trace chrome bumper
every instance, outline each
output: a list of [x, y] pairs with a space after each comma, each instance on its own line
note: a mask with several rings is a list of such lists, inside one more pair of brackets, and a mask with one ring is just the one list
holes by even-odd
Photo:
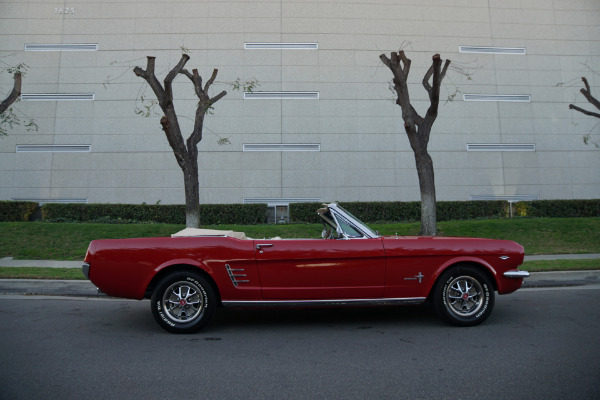
[[530, 273], [526, 271], [518, 270], [510, 270], [505, 272], [504, 272], [503, 276], [507, 278], [512, 278], [519, 279], [526, 278], [530, 276]]
[[89, 278], [90, 264], [88, 263], [84, 263], [82, 267], [82, 271], [84, 275], [88, 280]]

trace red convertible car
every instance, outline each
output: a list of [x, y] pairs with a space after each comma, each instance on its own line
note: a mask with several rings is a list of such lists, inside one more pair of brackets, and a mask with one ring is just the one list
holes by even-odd
[[250, 239], [240, 232], [186, 229], [171, 237], [98, 240], [90, 242], [82, 271], [100, 290], [110, 296], [137, 299], [150, 298], [152, 313], [159, 325], [170, 332], [187, 333], [195, 331], [206, 325], [219, 307], [287, 307], [360, 306], [414, 304], [430, 301], [442, 318], [455, 325], [468, 326], [479, 324], [489, 316], [494, 306], [494, 293], [507, 294], [519, 289], [528, 273], [517, 269], [524, 257], [523, 247], [512, 241], [455, 237], [380, 236], [339, 205], [332, 203], [317, 211], [324, 225], [323, 239]]

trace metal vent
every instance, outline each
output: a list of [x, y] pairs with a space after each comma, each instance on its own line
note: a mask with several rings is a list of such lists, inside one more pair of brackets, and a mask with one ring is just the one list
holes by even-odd
[[16, 145], [16, 153], [27, 152], [91, 152], [91, 145]]
[[71, 43], [67, 44], [25, 44], [25, 51], [98, 51], [98, 44], [86, 44]]
[[320, 144], [243, 144], [243, 152], [278, 152], [311, 151], [320, 151]]
[[539, 194], [526, 194], [520, 195], [514, 194], [516, 195], [469, 195], [471, 201], [488, 200], [503, 200], [511, 202], [539, 200]]
[[245, 279], [248, 275], [244, 273], [246, 269], [240, 268], [235, 268], [237, 269], [232, 268], [229, 264], [225, 264], [226, 269], [231, 280], [233, 285], [236, 287], [241, 283], [249, 283], [249, 280]]
[[261, 92], [244, 92], [244, 99], [262, 99], [275, 100], [298, 99], [319, 99], [319, 92], [290, 92], [286, 91], [276, 92], [268, 92], [265, 91]]
[[96, 98], [94, 93], [43, 93], [41, 94], [21, 94], [21, 100], [24, 101], [92, 101]]
[[467, 151], [521, 151], [532, 152], [536, 150], [535, 144], [520, 144], [488, 143], [471, 143], [467, 145]]
[[85, 198], [53, 198], [55, 199], [47, 198], [13, 198], [12, 201], [21, 201], [36, 202], [42, 205], [48, 203], [76, 203], [87, 204], [89, 199]]
[[277, 205], [288, 205], [291, 203], [306, 203], [321, 202], [321, 198], [243, 198], [243, 204], [267, 204], [272, 206]]
[[273, 42], [251, 42], [253, 43], [246, 42], [244, 45], [244, 49], [282, 49], [305, 50], [318, 50], [318, 43], [307, 43], [285, 42], [281, 42], [277, 43]]
[[459, 53], [467, 53], [490, 54], [501, 54], [522, 55], [526, 55], [526, 49], [524, 48], [503, 47], [481, 46], [459, 46]]
[[463, 94], [463, 101], [487, 101], [510, 102], [531, 102], [531, 95], [505, 95], [483, 94]]

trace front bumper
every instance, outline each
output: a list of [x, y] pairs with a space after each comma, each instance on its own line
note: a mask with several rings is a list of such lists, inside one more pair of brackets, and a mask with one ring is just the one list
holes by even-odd
[[530, 273], [526, 271], [518, 270], [511, 270], [504, 272], [503, 276], [507, 278], [521, 279], [526, 278], [530, 276]]

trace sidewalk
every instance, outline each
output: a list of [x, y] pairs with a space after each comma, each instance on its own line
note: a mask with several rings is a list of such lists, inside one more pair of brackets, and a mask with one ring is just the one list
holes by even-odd
[[44, 260], [15, 260], [11, 257], [0, 258], [0, 267], [32, 267], [55, 268], [81, 268], [83, 264], [83, 261], [66, 261]]
[[[85, 296], [92, 297], [105, 295], [98, 293], [97, 289], [89, 280], [54, 280], [32, 279], [0, 279], [0, 294], [56, 295], [71, 296]], [[542, 287], [570, 286], [592, 284], [600, 284], [600, 270], [590, 270], [586, 271], [572, 271], [534, 272], [524, 281], [523, 288]], [[34, 267], [57, 268], [81, 268], [83, 261], [18, 260], [14, 260], [10, 257], [0, 258], [0, 267]], [[566, 259], [600, 259], [600, 253], [593, 254], [553, 255], [544, 255], [526, 256], [524, 261]]]

